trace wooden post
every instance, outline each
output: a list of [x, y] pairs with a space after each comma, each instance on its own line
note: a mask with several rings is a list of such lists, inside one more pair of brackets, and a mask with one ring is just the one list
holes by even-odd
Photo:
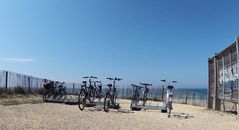
[[207, 107], [208, 109], [212, 109], [212, 105], [211, 94], [210, 96], [211, 93], [210, 88], [212, 87], [210, 82], [211, 80], [211, 74], [212, 76], [211, 71], [211, 66], [210, 68], [211, 64], [211, 62], [210, 64], [211, 60], [212, 59], [208, 58], [208, 89], [207, 102]]
[[185, 104], [187, 104], [188, 96], [188, 91], [186, 91], [186, 92]]
[[214, 87], [213, 85], [215, 93], [214, 94], [214, 100], [213, 98], [214, 102], [213, 100], [214, 105], [212, 106], [214, 106], [214, 110], [219, 110], [218, 107], [219, 109], [218, 104], [218, 87], [217, 83], [218, 85], [217, 81], [218, 77], [217, 79], [217, 61], [218, 61], [216, 57], [216, 54], [214, 57]]
[[31, 84], [30, 81], [31, 83], [30, 78], [28, 75], [28, 92], [31, 93]]
[[72, 94], [74, 94], [75, 84], [74, 82], [73, 85]]
[[127, 86], [126, 93], [126, 98], [128, 98], [128, 88]]
[[124, 99], [124, 86], [122, 89], [122, 99]]
[[[236, 42], [237, 56], [237, 67], [239, 64], [239, 37], [236, 38]], [[238, 101], [237, 104], [238, 102], [237, 107], [237, 114], [239, 117], [239, 82], [237, 83], [238, 91]]]
[[5, 88], [7, 92], [8, 89], [8, 71], [6, 71], [5, 84]]
[[222, 100], [223, 104], [223, 111], [225, 111], [225, 80], [224, 82], [225, 78], [225, 74], [224, 76], [225, 69], [224, 71], [225, 64], [224, 61], [225, 63], [224, 58], [224, 54], [222, 57], [222, 64], [223, 78], [222, 86], [223, 88], [223, 102]]
[[162, 87], [162, 101], [164, 101], [164, 90], [165, 92], [164, 88], [164, 84]]
[[196, 106], [195, 99], [196, 101], [195, 97], [195, 93], [193, 91], [193, 101], [192, 105], [195, 106]]
[[[231, 96], [230, 99], [231, 97], [231, 101], [232, 103], [233, 93], [233, 88], [232, 79], [229, 80], [231, 80], [230, 83], [230, 87], [231, 91], [230, 89]], [[231, 51], [229, 51], [229, 59], [230, 67], [232, 67], [232, 60]]]

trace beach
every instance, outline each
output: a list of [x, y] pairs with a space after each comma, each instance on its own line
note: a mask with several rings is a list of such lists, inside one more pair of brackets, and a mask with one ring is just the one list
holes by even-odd
[[[111, 109], [107, 114], [103, 111], [101, 106], [95, 107], [91, 107], [87, 108], [83, 111], [80, 111], [76, 105], [71, 105], [48, 103], [33, 104], [29, 104], [6, 106], [0, 106], [0, 130], [12, 130], [16, 129], [20, 130], [27, 129], [33, 129], [44, 130], [48, 129], [53, 130], [63, 130], [67, 129], [74, 130], [74, 129], [81, 130], [162, 130], [214, 130], [212, 129], [221, 130], [235, 130], [239, 129], [239, 118], [235, 115], [227, 113], [218, 112], [214, 112], [201, 107], [179, 104], [173, 104], [173, 109], [172, 113], [171, 118], [167, 117], [166, 113], [161, 113], [161, 111], [155, 110], [129, 111], [130, 100], [118, 100], [121, 106], [121, 110], [115, 110]], [[152, 104], [157, 105], [161, 105], [153, 101]]]

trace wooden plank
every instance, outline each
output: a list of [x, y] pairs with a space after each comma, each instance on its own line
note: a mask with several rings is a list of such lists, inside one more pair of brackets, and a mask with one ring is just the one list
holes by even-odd
[[218, 61], [216, 57], [214, 57], [214, 87], [213, 85], [214, 89], [214, 97], [213, 101], [214, 99], [213, 104], [214, 102], [213, 106], [214, 110], [219, 110], [218, 103], [218, 94], [217, 89], [218, 91], [218, 87], [217, 83], [218, 85], [217, 80], [217, 61]]
[[211, 109], [210, 104], [211, 104], [210, 99], [210, 60], [208, 57], [208, 89], [207, 102], [207, 108], [210, 109]]
[[8, 89], [8, 71], [6, 71], [5, 84], [5, 88], [7, 92]]
[[[236, 42], [237, 56], [237, 66], [239, 63], [239, 37], [236, 38]], [[239, 117], [239, 82], [237, 83], [238, 91], [238, 97], [237, 110], [237, 114]], [[239, 74], [238, 73], [238, 75], [239, 75]]]
[[224, 84], [225, 77], [224, 70], [225, 72], [224, 67], [225, 67], [224, 58], [224, 54], [222, 57], [222, 64], [223, 78], [222, 86], [223, 88], [223, 109], [225, 112], [225, 82]]

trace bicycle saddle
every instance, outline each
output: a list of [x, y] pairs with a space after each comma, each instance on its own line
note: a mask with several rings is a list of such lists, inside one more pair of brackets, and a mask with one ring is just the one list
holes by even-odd
[[131, 84], [132, 87], [135, 87], [140, 88], [142, 86], [134, 85], [136, 84]]
[[115, 80], [112, 78], [105, 78], [109, 80]]
[[141, 85], [148, 86], [152, 86], [152, 84], [144, 83], [140, 83]]
[[81, 82], [84, 84], [85, 84], [88, 82], [86, 81]]
[[175, 87], [173, 86], [167, 86], [168, 89], [173, 89]]
[[114, 85], [110, 84], [107, 84], [108, 87], [112, 87]]

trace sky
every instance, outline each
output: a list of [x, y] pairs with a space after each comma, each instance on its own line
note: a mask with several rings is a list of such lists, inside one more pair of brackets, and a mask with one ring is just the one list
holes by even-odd
[[208, 83], [208, 58], [220, 51], [234, 42], [239, 30], [239, 15], [238, 0], [140, 0], [20, 0], [0, 0], [0, 70], [7, 70], [43, 78], [47, 78], [55, 80], [61, 80], [69, 82], [81, 82], [83, 76], [91, 75], [96, 76], [104, 82], [106, 77], [117, 77], [124, 78], [120, 85], [127, 85], [132, 83], [147, 82], [151, 83], [156, 86], [161, 85], [160, 80], [165, 79], [178, 81], [177, 87], [188, 88], [206, 88]]

